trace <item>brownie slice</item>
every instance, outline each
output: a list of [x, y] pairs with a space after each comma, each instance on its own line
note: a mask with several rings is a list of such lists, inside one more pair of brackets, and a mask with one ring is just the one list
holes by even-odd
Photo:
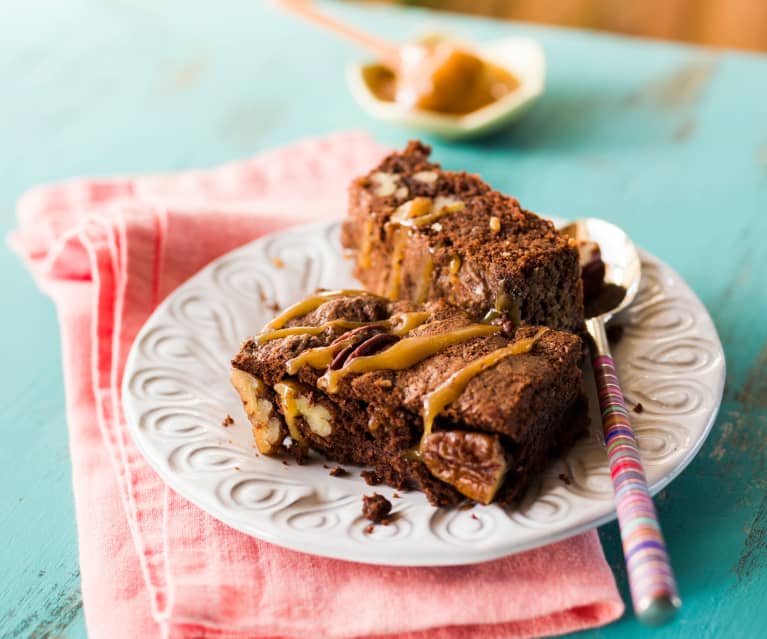
[[584, 430], [586, 416], [581, 391], [581, 339], [574, 334], [526, 325], [506, 334], [501, 327], [475, 322], [469, 314], [439, 301], [418, 305], [362, 292], [324, 292], [286, 311], [256, 337], [246, 340], [233, 360], [232, 380], [244, 403], [260, 452], [270, 454], [286, 450], [302, 461], [311, 447], [333, 461], [372, 466], [383, 481], [398, 489], [418, 488], [436, 505], [452, 505], [467, 497], [483, 503], [512, 501], [556, 451], [570, 445]]
[[368, 289], [395, 299], [407, 299], [420, 303], [430, 300], [441, 299], [466, 310], [475, 318], [481, 318], [488, 312], [503, 312], [528, 324], [581, 333], [583, 329], [583, 295], [579, 269], [579, 255], [575, 241], [560, 234], [549, 221], [521, 208], [517, 200], [493, 190], [476, 175], [442, 170], [439, 165], [429, 161], [430, 147], [412, 141], [403, 152], [391, 154], [370, 173], [353, 181], [350, 188], [349, 216], [342, 228], [342, 244], [356, 256], [355, 275]]

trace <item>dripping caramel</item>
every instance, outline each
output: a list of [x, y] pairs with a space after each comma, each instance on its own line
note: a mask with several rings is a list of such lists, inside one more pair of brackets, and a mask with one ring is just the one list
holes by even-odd
[[530, 352], [543, 335], [547, 332], [548, 328], [541, 328], [534, 336], [519, 340], [505, 347], [499, 348], [467, 365], [452, 375], [435, 389], [424, 397], [422, 414], [424, 423], [423, 442], [431, 433], [434, 421], [439, 413], [447, 406], [458, 398], [472, 379], [482, 372], [494, 366], [504, 358]]

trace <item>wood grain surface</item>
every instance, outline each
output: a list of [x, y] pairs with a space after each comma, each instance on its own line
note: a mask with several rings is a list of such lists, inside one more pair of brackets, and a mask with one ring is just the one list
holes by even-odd
[[[685, 606], [673, 625], [650, 632], [628, 615], [612, 626], [580, 635], [599, 639], [761, 637], [767, 627], [767, 376], [767, 106], [767, 58], [558, 29], [434, 14], [418, 9], [369, 8], [342, 4], [330, 8], [386, 37], [401, 38], [437, 24], [479, 41], [516, 33], [539, 38], [548, 56], [549, 75], [546, 95], [516, 125], [492, 137], [462, 144], [435, 143], [435, 155], [448, 167], [477, 171], [493, 185], [520, 198], [525, 207], [549, 215], [603, 217], [624, 227], [637, 243], [669, 262], [692, 286], [710, 310], [726, 348], [728, 379], [723, 406], [708, 442], [687, 470], [655, 499]], [[15, 197], [35, 183], [79, 175], [145, 172], [209, 166], [278, 144], [339, 129], [366, 128], [387, 145], [402, 145], [411, 134], [372, 121], [360, 112], [345, 87], [342, 65], [358, 55], [352, 48], [270, 9], [266, 3], [229, 0], [214, 3], [138, 0], [49, 1], [6, 4], [0, 11], [0, 87], [0, 232], [12, 228]], [[15, 257], [5, 250], [0, 251], [3, 299], [0, 326], [2, 349], [0, 476], [0, 637], [83, 637], [86, 629], [79, 592], [78, 555], [68, 453], [59, 339], [53, 305], [39, 293]], [[617, 527], [609, 524], [600, 530], [609, 561], [627, 595]]]
[[558, 0], [554, 2], [541, 2], [536, 0], [387, 0], [393, 4], [411, 4], [437, 9], [512, 20], [520, 20], [553, 25], [617, 32], [628, 35], [674, 40], [713, 46], [763, 51], [767, 51], [767, 4], [762, 0], [644, 0], [640, 2], [626, 2], [622, 0]]

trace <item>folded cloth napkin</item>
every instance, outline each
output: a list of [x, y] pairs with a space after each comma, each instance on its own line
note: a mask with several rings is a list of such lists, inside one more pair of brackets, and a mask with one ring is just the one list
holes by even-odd
[[60, 322], [85, 611], [89, 635], [97, 639], [168, 637], [400, 637], [430, 639], [524, 637], [552, 635], [607, 623], [620, 616], [624, 608], [594, 531], [540, 549], [473, 566], [441, 568], [380, 567], [327, 559], [287, 550], [247, 536], [225, 526], [168, 489], [144, 461], [129, 436], [120, 405], [121, 376], [131, 342], [148, 315], [170, 291], [212, 259], [256, 237], [294, 223], [337, 217], [344, 213], [348, 180], [370, 168], [384, 152], [365, 134], [345, 133], [297, 144], [212, 170], [127, 179], [79, 180], [34, 189], [21, 198], [18, 209], [19, 229], [10, 242], [23, 256], [41, 288], [54, 298]]

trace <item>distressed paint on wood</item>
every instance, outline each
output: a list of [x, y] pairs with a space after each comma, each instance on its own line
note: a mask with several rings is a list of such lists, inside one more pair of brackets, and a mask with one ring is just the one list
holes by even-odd
[[[725, 345], [729, 375], [724, 403], [710, 438], [694, 462], [656, 499], [685, 607], [671, 627], [651, 631], [639, 627], [630, 614], [614, 625], [580, 636], [677, 638], [754, 637], [767, 626], [766, 468], [767, 424], [767, 297], [763, 291], [767, 266], [767, 58], [451, 16], [438, 20], [476, 40], [527, 32], [541, 39], [549, 59], [547, 94], [517, 125], [495, 136], [463, 144], [436, 143], [435, 152], [447, 167], [472, 169], [534, 210], [560, 216], [600, 215], [621, 225], [643, 246], [670, 262], [691, 284], [709, 308]], [[145, 0], [50, 2], [43, 21], [33, 2], [5, 8], [0, 33], [7, 55], [0, 59], [3, 99], [0, 103], [0, 232], [12, 227], [13, 200], [26, 186], [79, 174], [108, 174], [208, 166], [298, 138], [344, 128], [365, 127], [386, 143], [400, 146], [409, 134], [370, 121], [357, 109], [345, 88], [342, 65], [356, 54], [353, 49], [287, 17], [270, 13], [263, 3], [228, 0], [198, 6], [176, 0], [158, 4]], [[10, 253], [0, 251], [5, 313], [0, 313], [3, 359], [0, 393], [0, 528], [1, 532], [0, 637], [84, 636], [84, 622], [77, 592], [77, 559], [57, 329], [51, 304], [33, 290], [31, 280]], [[335, 9], [391, 38], [416, 33], [424, 16], [432, 25], [439, 19], [418, 10], [366, 9], [344, 6]], [[617, 528], [609, 524], [600, 531], [609, 561], [627, 595]]]

